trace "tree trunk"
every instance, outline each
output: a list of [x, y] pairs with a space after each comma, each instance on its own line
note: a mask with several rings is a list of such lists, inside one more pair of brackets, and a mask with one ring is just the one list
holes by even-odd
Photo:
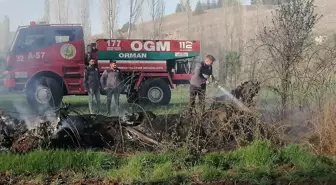
[[282, 114], [282, 120], [285, 120], [287, 117], [287, 112], [288, 104], [287, 106], [289, 95], [290, 80], [290, 76], [289, 67], [286, 66], [285, 74], [283, 79], [281, 81], [282, 92], [281, 95]]
[[128, 33], [128, 37], [126, 38], [130, 39], [131, 35], [131, 29], [132, 21], [132, 17], [133, 11], [132, 13], [133, 9], [133, 4], [132, 0], [130, 0], [130, 8], [129, 12], [130, 10], [129, 15], [129, 20]]

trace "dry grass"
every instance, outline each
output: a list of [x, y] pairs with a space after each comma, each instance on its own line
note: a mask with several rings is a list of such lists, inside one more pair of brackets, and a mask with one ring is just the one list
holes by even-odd
[[311, 137], [310, 142], [313, 146], [314, 150], [319, 154], [332, 155], [336, 155], [336, 136], [335, 138], [336, 132], [336, 105], [332, 103], [328, 103], [324, 106], [323, 110], [318, 113], [314, 118], [312, 122], [314, 135]]

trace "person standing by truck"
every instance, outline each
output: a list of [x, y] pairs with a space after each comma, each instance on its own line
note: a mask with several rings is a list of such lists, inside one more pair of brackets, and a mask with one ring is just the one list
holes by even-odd
[[86, 90], [88, 93], [88, 97], [89, 109], [91, 114], [95, 113], [93, 104], [94, 102], [94, 97], [98, 106], [96, 108], [99, 113], [100, 109], [100, 87], [99, 72], [96, 66], [96, 61], [95, 59], [91, 59], [89, 62], [89, 65], [85, 68], [84, 75], [84, 86]]
[[204, 61], [196, 64], [195, 66], [194, 73], [191, 79], [190, 84], [190, 113], [191, 113], [195, 106], [195, 100], [197, 95], [201, 105], [202, 111], [203, 112], [205, 108], [205, 103], [206, 85], [208, 80], [212, 80], [215, 81], [215, 79], [213, 76], [212, 65], [213, 63], [216, 59], [211, 55], [207, 55]]
[[115, 60], [110, 60], [110, 68], [106, 69], [103, 73], [100, 79], [102, 86], [106, 92], [107, 94], [107, 106], [108, 114], [112, 113], [111, 112], [111, 108], [112, 96], [114, 99], [114, 101], [117, 106], [117, 110], [115, 111], [118, 111], [119, 105], [119, 99], [122, 85], [123, 79], [122, 73], [121, 72], [119, 68], [118, 68]]

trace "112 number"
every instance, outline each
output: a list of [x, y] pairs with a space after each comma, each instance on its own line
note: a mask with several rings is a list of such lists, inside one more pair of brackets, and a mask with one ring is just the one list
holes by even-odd
[[181, 49], [192, 49], [192, 42], [190, 41], [186, 41], [188, 42], [179, 42], [180, 48]]

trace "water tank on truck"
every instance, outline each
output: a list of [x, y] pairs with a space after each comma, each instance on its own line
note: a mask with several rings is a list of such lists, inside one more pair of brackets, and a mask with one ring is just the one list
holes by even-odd
[[191, 68], [194, 61], [194, 58], [200, 56], [200, 41], [184, 40], [140, 40], [126, 39], [122, 40], [116, 39], [98, 39], [96, 43], [97, 50], [94, 54], [98, 62], [98, 66], [101, 71], [109, 67], [109, 60], [116, 60], [119, 68], [124, 74], [125, 78], [124, 85], [125, 87], [122, 93], [127, 95], [128, 102], [148, 103], [158, 105], [166, 105], [170, 103], [171, 97], [171, 89], [174, 89], [176, 84], [188, 84], [192, 74]]

